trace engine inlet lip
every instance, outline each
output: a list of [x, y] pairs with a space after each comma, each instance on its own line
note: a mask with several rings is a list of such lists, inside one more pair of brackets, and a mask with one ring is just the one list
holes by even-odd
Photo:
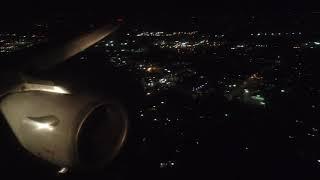
[[[79, 137], [86, 121], [93, 112], [99, 108], [106, 106], [105, 107], [111, 106], [116, 107], [118, 111], [119, 109], [119, 114], [120, 120], [124, 121], [123, 122], [123, 126], [120, 138], [118, 142], [117, 147], [114, 148], [113, 154], [111, 154], [109, 161], [106, 161], [106, 165], [108, 163], [116, 157], [119, 153], [121, 149], [124, 145], [127, 139], [129, 126], [128, 116], [127, 114], [120, 104], [116, 103], [109, 103], [103, 102], [101, 103], [95, 103], [92, 107], [92, 104], [88, 105], [88, 107], [89, 111], [85, 111], [78, 126], [76, 127], [76, 131], [74, 147], [74, 160], [76, 163], [75, 162], [74, 166], [82, 169], [83, 168], [87, 168], [91, 169], [93, 168], [91, 167], [87, 167], [83, 164], [82, 163], [80, 159], [79, 146]], [[94, 167], [93, 167], [94, 170], [96, 168]]]

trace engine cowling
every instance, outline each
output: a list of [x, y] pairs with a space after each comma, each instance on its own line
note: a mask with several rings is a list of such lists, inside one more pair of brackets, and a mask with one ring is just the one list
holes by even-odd
[[1, 110], [12, 130], [23, 147], [34, 155], [61, 167], [91, 167], [89, 168], [101, 167], [112, 160], [118, 153], [125, 142], [127, 136], [128, 126], [128, 121], [126, 111], [120, 103], [112, 99], [99, 96], [94, 96], [86, 94], [71, 94], [58, 87], [49, 88], [41, 87], [42, 90], [31, 88], [27, 89], [26, 86], [20, 91], [10, 93], [4, 97], [1, 102]]

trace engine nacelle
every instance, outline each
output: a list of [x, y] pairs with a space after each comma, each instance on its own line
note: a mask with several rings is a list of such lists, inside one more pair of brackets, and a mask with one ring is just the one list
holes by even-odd
[[122, 106], [116, 101], [109, 99], [95, 96], [70, 94], [58, 87], [49, 88], [41, 87], [41, 90], [24, 86], [24, 89], [18, 92], [14, 92], [10, 93], [3, 98], [1, 102], [1, 109], [4, 115], [18, 140], [24, 148], [36, 156], [41, 158], [61, 167], [100, 167], [111, 161], [120, 150], [124, 143], [127, 136], [128, 126], [128, 121], [126, 112]]

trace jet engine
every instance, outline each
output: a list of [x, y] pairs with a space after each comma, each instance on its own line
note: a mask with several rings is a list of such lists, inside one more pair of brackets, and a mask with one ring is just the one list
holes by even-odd
[[92, 168], [101, 167], [112, 160], [119, 152], [126, 140], [128, 128], [128, 121], [126, 112], [123, 106], [117, 101], [107, 97], [73, 93], [59, 86], [26, 83], [21, 85], [5, 95], [2, 99], [0, 103], [1, 110], [16, 137], [23, 147], [34, 155], [61, 167], [87, 167]]

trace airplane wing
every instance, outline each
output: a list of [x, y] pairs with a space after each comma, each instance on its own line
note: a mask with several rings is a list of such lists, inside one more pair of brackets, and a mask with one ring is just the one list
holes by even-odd
[[[4, 118], [11, 128], [21, 146], [35, 156], [40, 158], [60, 167], [72, 167], [76, 168], [81, 166], [83, 170], [88, 167], [93, 168], [102, 168], [106, 164], [113, 160], [125, 143], [127, 138], [128, 124], [128, 120], [127, 111], [120, 100], [115, 97], [111, 97], [83, 89], [82, 93], [72, 92], [53, 82], [38, 83], [38, 80], [45, 80], [34, 76], [35, 81], [24, 80], [25, 74], [29, 75], [35, 72], [41, 73], [53, 66], [66, 60], [89, 47], [107, 36], [115, 30], [118, 26], [110, 25], [99, 28], [94, 31], [80, 36], [58, 46], [46, 49], [33, 49], [36, 56], [29, 58], [20, 56], [10, 70], [3, 66], [4, 72], [1, 71], [0, 88], [0, 110]], [[23, 63], [25, 65], [19, 66], [19, 62]]]
[[54, 66], [67, 60], [73, 56], [83, 51], [106, 37], [119, 28], [119, 24], [115, 24], [111, 24], [105, 25], [95, 30], [81, 35], [77, 37], [65, 42], [61, 44], [54, 45], [35, 48], [29, 51], [25, 52], [19, 52], [15, 53], [12, 57], [8, 57], [7, 61], [2, 60], [1, 65], [2, 76], [0, 77], [2, 86], [0, 88], [0, 97], [17, 84], [21, 83], [21, 79], [20, 75], [26, 72], [34, 72], [46, 70]]
[[65, 61], [77, 54], [88, 48], [109, 35], [116, 30], [119, 26], [119, 24], [112, 23], [103, 26], [94, 30], [90, 32], [85, 33], [70, 40], [61, 43], [51, 44], [41, 44], [36, 47], [26, 48], [28, 49], [16, 52], [10, 56], [6, 57], [1, 57], [2, 61], [1, 62], [1, 69], [18, 72], [23, 72], [30, 69], [35, 70], [45, 70], [49, 68]]
[[45, 70], [55, 65], [63, 62], [73, 56], [79, 53], [93, 45], [107, 36], [116, 30], [119, 26], [117, 25], [108, 24], [91, 32], [82, 35], [69, 41], [64, 44], [60, 46], [54, 47], [51, 49], [49, 49], [45, 52], [44, 52], [33, 58], [31, 62], [29, 62], [28, 67], [33, 69], [40, 70]]

